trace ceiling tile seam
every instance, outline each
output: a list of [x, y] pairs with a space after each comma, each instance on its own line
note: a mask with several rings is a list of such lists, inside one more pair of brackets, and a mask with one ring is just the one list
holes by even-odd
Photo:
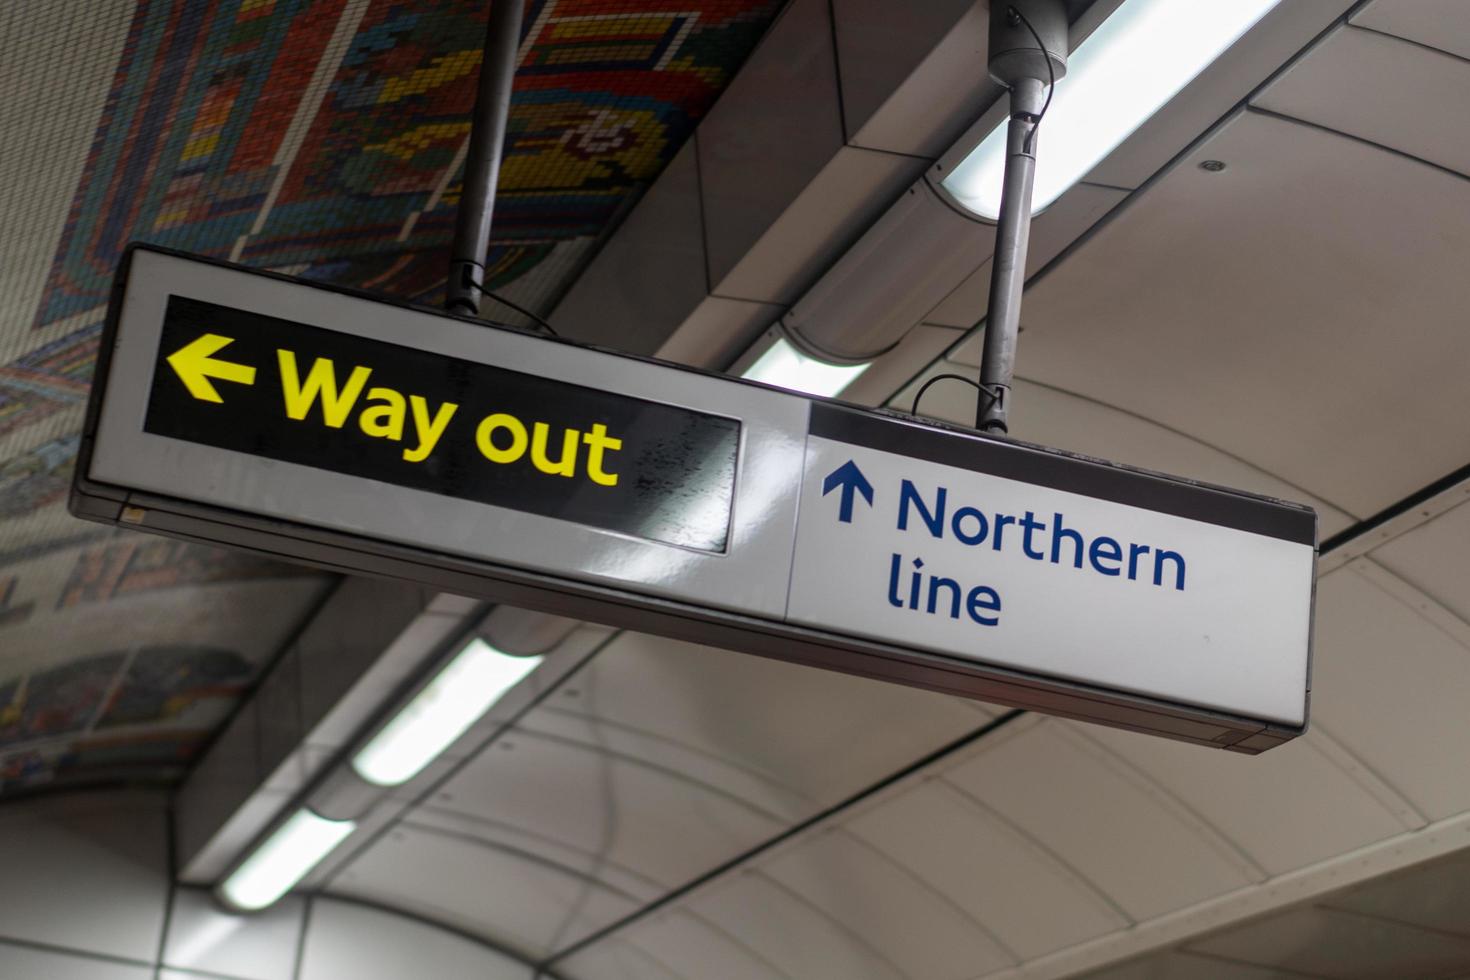
[[784, 815], [763, 808], [731, 791], [690, 776], [672, 768], [614, 750], [602, 745], [593, 746], [573, 738], [517, 726], [509, 734], [581, 749], [594, 749], [605, 758], [669, 777], [672, 781], [705, 790], [712, 796], [720, 797], [753, 814], [777, 823], [790, 819]]
[[1313, 903], [1314, 907], [1334, 914], [1402, 928], [1434, 936], [1456, 940], [1470, 947], [1470, 932], [1457, 932], [1367, 911], [1333, 905], [1333, 895], [1329, 895]]
[[0, 946], [9, 946], [33, 951], [63, 955], [118, 965], [152, 968], [156, 966], [157, 962], [73, 947], [44, 941], [0, 934]]
[[[710, 751], [654, 731], [640, 728], [635, 725], [600, 717], [597, 723], [603, 727], [673, 748], [707, 762], [761, 783], [773, 790], [811, 804], [818, 802], [783, 784], [770, 774], [752, 765], [732, 762]], [[586, 715], [547, 703], [542, 709], [544, 713], [562, 717], [570, 721], [586, 721]], [[541, 734], [539, 730], [523, 724], [519, 730]]]
[[[1263, 475], [1304, 496], [1321, 502], [1350, 518], [1357, 519], [1358, 515], [1323, 495], [1305, 488], [1237, 454], [1161, 421], [1103, 400], [1097, 397], [1077, 392], [1030, 377], [1018, 376], [1016, 380], [1050, 391], [1066, 395], [1140, 421], [1208, 449], [1217, 454]], [[953, 366], [958, 362], [946, 361], [946, 365]]]
[[1470, 58], [1428, 43], [1356, 22], [1350, 21], [1344, 26], [1355, 30], [1378, 35], [1385, 38], [1412, 46], [1433, 54], [1443, 56], [1464, 64], [1470, 64]]
[[[1345, 741], [1335, 735], [1318, 720], [1314, 719], [1310, 725], [1334, 751], [1349, 759], [1358, 772], [1344, 766], [1340, 760], [1329, 758], [1339, 769], [1383, 803], [1413, 832], [1429, 825], [1431, 821], [1427, 813], [1396, 783], [1364, 758]], [[1380, 591], [1393, 598], [1427, 621], [1412, 605], [1392, 591], [1391, 584], [1397, 584], [1419, 595], [1424, 595], [1407, 583], [1383, 570], [1388, 582], [1377, 581], [1370, 575], [1364, 573], [1363, 566], [1371, 565], [1380, 567], [1361, 556], [1344, 567], [1359, 575]], [[1409, 825], [1399, 807], [1405, 808], [1417, 824]], [[1372, 783], [1365, 784], [1359, 773], [1371, 778]], [[1447, 633], [1454, 642], [1463, 647], [1467, 645]], [[1383, 798], [1383, 790], [1392, 795], [1386, 802]]]
[[1131, 187], [1094, 180], [1083, 179], [1076, 182], [1075, 186], [1117, 191], [1130, 194], [1138, 190], [1138, 187]]
[[1436, 600], [1426, 592], [1374, 559], [1371, 553], [1352, 562], [1348, 567], [1410, 610], [1419, 618], [1430, 624], [1439, 632], [1470, 653], [1470, 622]]
[[[596, 877], [591, 873], [544, 856], [512, 845], [479, 837], [472, 833], [415, 822], [411, 819], [399, 819], [394, 830], [407, 829], [423, 835], [460, 843], [470, 847], [514, 856], [528, 863], [551, 871], [584, 885], [589, 885], [636, 904], [648, 900]], [[649, 880], [655, 889], [668, 888], [666, 884]], [[603, 859], [602, 866], [626, 870]], [[627, 872], [630, 877], [644, 877], [634, 872]]]
[[[694, 921], [770, 971], [771, 975], [782, 980], [804, 980], [804, 978], [794, 977], [771, 960], [762, 952], [724, 927], [687, 908], [661, 911], [652, 917], [651, 922], [658, 922], [670, 916], [671, 912]], [[621, 941], [636, 945], [631, 939], [622, 939]]]
[[299, 929], [295, 945], [293, 965], [291, 980], [302, 980], [305, 958], [307, 940], [312, 925], [315, 903], [315, 896], [308, 894], [303, 897], [303, 905]]
[[863, 836], [847, 829], [845, 821], [832, 828], [830, 832], [841, 836], [866, 851], [910, 881], [921, 890], [955, 913], [960, 920], [968, 923], [1002, 954], [1003, 958], [1009, 960], [1012, 966], [1021, 964], [1024, 958], [981, 920], [972, 914], [959, 903], [915, 870]]
[[[1184, 944], [1169, 950], [1157, 951], [1150, 956], [1156, 955], [1160, 952], [1174, 952], [1181, 955], [1218, 963], [1262, 969], [1262, 964], [1214, 953], [1209, 953], [1193, 949]], [[1324, 974], [1300, 972], [1275, 963], [1263, 968], [1273, 972], [1272, 980], [1280, 980], [1280, 978], [1299, 978], [1299, 980], [1334, 980]], [[1202, 936], [1194, 937], [1196, 941], [1214, 933], [1207, 933]]]
[[794, 840], [807, 830], [824, 824], [878, 794], [900, 785], [948, 756], [980, 741], [1026, 714], [1017, 708], [984, 722], [978, 727], [803, 820], [796, 822], [786, 830], [742, 852], [706, 871], [646, 907], [620, 919], [547, 957], [543, 964], [551, 965], [644, 918], [652, 915], [706, 886], [711, 886], [727, 874]]
[[[535, 972], [539, 965], [511, 948], [500, 944], [481, 935], [440, 920], [430, 918], [408, 909], [401, 908], [371, 899], [356, 896], [324, 893], [315, 893], [311, 898], [345, 904], [399, 918], [431, 930], [456, 937], [499, 956], [530, 968]], [[556, 974], [547, 972], [549, 980], [566, 980]], [[309, 920], [303, 925], [303, 936], [309, 924]]]
[[1243, 110], [1250, 114], [1258, 115], [1309, 128], [1379, 150], [1395, 156], [1424, 166], [1462, 180], [1470, 180], [1470, 174], [1416, 155], [1408, 151], [1361, 136], [1343, 131], [1329, 125], [1302, 118], [1252, 103]]
[[1415, 805], [1385, 781], [1365, 762], [1339, 740], [1319, 721], [1314, 720], [1304, 740], [1309, 747], [1369, 796], [1407, 831], [1420, 830], [1431, 822]]
[[170, 980], [174, 977], [187, 978], [202, 978], [202, 980], [254, 980], [251, 978], [236, 974], [230, 974], [193, 967], [182, 967], [161, 962], [154, 968], [153, 977], [157, 980], [163, 977], [165, 970], [170, 976]]
[[837, 35], [837, 16], [834, 0], [826, 0], [829, 41], [831, 45], [835, 88], [837, 96], [836, 101], [839, 125], [844, 145], [851, 145], [853, 135], [849, 127], [846, 106], [846, 94], [842, 79], [841, 53]]
[[[1441, 820], [1422, 831], [1404, 832], [1279, 875], [1263, 885], [1253, 885], [1142, 921], [1130, 929], [1118, 931], [1042, 956], [1019, 969], [996, 975], [1009, 980], [1070, 977], [1193, 941], [1202, 934], [1261, 917], [1277, 909], [1311, 902], [1343, 888], [1463, 849], [1470, 843], [1470, 812]], [[1135, 948], [1119, 955], [1108, 955], [1107, 948], [1121, 945]]]
[[[614, 772], [614, 763], [607, 745], [606, 734], [599, 724], [598, 717], [602, 692], [595, 683], [585, 685], [584, 703], [588, 712], [588, 728], [595, 745], [593, 758], [601, 800], [601, 816], [597, 848], [593, 855], [590, 876], [595, 881], [610, 864], [610, 856], [622, 831], [623, 817]], [[546, 952], [554, 951], [565, 942], [568, 934], [577, 927], [579, 918], [585, 914], [593, 894], [592, 888], [584, 888], [569, 906], [544, 946]], [[647, 902], [630, 897], [629, 905], [635, 909]], [[654, 893], [668, 889], [666, 885]]]
[[[516, 836], [526, 837], [534, 841], [573, 852], [590, 859], [595, 856], [589, 852], [546, 835], [540, 835], [505, 822], [429, 804], [425, 804], [415, 809], [434, 815], [504, 832], [507, 839]], [[487, 837], [477, 837], [472, 830], [458, 831], [447, 827], [405, 819], [400, 824], [413, 827], [422, 832], [441, 833], [466, 836], [483, 843], [520, 854], [524, 849], [512, 843], [503, 844], [498, 840]], [[623, 865], [604, 861], [605, 866], [611, 867], [619, 873], [647, 884], [652, 889], [667, 889], [669, 885]]]
[[1160, 807], [1210, 848], [1256, 883], [1269, 879], [1270, 873], [1260, 861], [1230, 835], [1150, 773], [1088, 734], [1079, 725], [1051, 722], [1053, 726], [1102, 765], [1155, 800]]
[[949, 779], [939, 776], [929, 783], [951, 794], [957, 802], [1006, 831], [1015, 839], [1031, 849], [1033, 855], [1060, 877], [1088, 897], [1099, 910], [1113, 916], [1117, 926], [1126, 929], [1138, 923], [1106, 889], [1058, 853], [1049, 845], [1023, 827]]
[[710, 236], [706, 211], [704, 166], [701, 152], [699, 127], [696, 126], [689, 138], [694, 161], [696, 206], [700, 232], [699, 238], [701, 255], [701, 268], [703, 275], [706, 296], [714, 295], [714, 285], [710, 263], [710, 253], [709, 244]]
[[[247, 695], [240, 697], [221, 721], [201, 744], [169, 796], [169, 814], [176, 810], [182, 790], [215, 748], [247, 711], [255, 708], [257, 695], [264, 681], [282, 666], [307, 630], [319, 616], [346, 579], [341, 574], [329, 575], [329, 584], [322, 588], [319, 596], [306, 610], [297, 624], [287, 632], [278, 650], [262, 664], [254, 680], [254, 685]], [[256, 772], [261, 770], [259, 739], [252, 739]], [[269, 774], [264, 775], [255, 790], [262, 789]], [[4, 556], [0, 556], [0, 564], [4, 563]], [[215, 833], [224, 828], [222, 823]]]
[[609, 941], [614, 949], [620, 948], [642, 959], [670, 977], [678, 978], [678, 980], [689, 980], [688, 976], [676, 970], [668, 963], [643, 947], [626, 939], [613, 937]]
[[[621, 633], [615, 631], [604, 637], [572, 667], [544, 691], [531, 698], [523, 707], [485, 736], [478, 746], [453, 763], [443, 774], [430, 780], [421, 791], [404, 801], [398, 811], [398, 815], [418, 807], [438, 793], [444, 784], [457, 775], [469, 764], [478, 758], [527, 714], [553, 695], [564, 684], [579, 673]], [[393, 821], [389, 820], [375, 829], [328, 873], [318, 885], [323, 889], [330, 888], [341, 873], [348, 868], [391, 829]]]
[[[1129, 193], [1025, 281], [1023, 289], [1029, 289], [1043, 281], [1058, 266], [1127, 211], [1150, 189], [1218, 133], [1269, 87], [1315, 47], [1376, 0], [1358, 0], [1349, 9], [1332, 20], [1241, 99], [1227, 109], [1197, 137], [1190, 141]], [[948, 359], [954, 347], [942, 354], [941, 359]], [[984, 319], [974, 328], [977, 332], [984, 324]]]
[[[1467, 464], [1391, 504], [1321, 543], [1320, 550], [1323, 555], [1348, 545], [1418, 508], [1427, 507], [1422, 516], [1428, 519], [1438, 514], [1432, 506], [1436, 498], [1464, 487], [1470, 492], [1470, 464]], [[1421, 525], [1421, 522], [1414, 522], [1374, 545], [1369, 551], [1374, 550]]]
[[881, 155], [916, 161], [922, 161], [930, 163], [934, 163], [934, 158], [918, 154], [908, 153], [887, 148], [867, 145], [850, 139], [844, 145], [848, 148]]
[[167, 890], [164, 912], [155, 953], [155, 979], [160, 976], [165, 963], [169, 940], [180, 891], [176, 812], [172, 805], [166, 805], [163, 812], [164, 824], [163, 829], [166, 860]]
[[796, 904], [805, 908], [826, 924], [835, 932], [847, 938], [854, 947], [865, 951], [873, 960], [889, 967], [895, 980], [909, 980], [910, 974], [886, 953], [876, 947], [864, 936], [839, 920], [825, 909], [775, 878], [756, 868], [743, 872], [783, 894]]

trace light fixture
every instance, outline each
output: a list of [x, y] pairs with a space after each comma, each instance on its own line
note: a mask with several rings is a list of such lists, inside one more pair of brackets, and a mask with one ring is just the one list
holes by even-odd
[[832, 397], [838, 394], [869, 367], [869, 363], [839, 364], [823, 361], [798, 350], [787, 338], [778, 336], [770, 347], [740, 374], [743, 378], [822, 397]]
[[355, 829], [356, 822], [329, 820], [302, 808], [289, 818], [254, 851], [221, 885], [221, 893], [228, 904], [241, 911], [255, 911], [271, 905], [288, 891]]
[[511, 656], [476, 637], [351, 758], [351, 766], [360, 777], [377, 786], [396, 786], [412, 778], [455, 741], [510, 689], [532, 672], [543, 658], [539, 656]]
[[[1280, 0], [1126, 0], [1070, 55], [1067, 75], [1058, 82], [1040, 130], [1032, 211], [1040, 211], [1060, 197], [1271, 10]], [[994, 219], [999, 212], [1007, 127], [1004, 120], [943, 180], [943, 188], [962, 206], [986, 219]]]

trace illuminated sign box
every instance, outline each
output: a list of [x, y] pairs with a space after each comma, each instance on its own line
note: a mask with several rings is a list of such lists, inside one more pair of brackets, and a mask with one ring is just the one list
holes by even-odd
[[1317, 519], [1308, 508], [565, 342], [307, 282], [138, 246], [124, 259], [107, 324], [71, 503], [78, 516], [347, 571], [407, 579], [448, 591], [1245, 752], [1266, 750], [1305, 731]]

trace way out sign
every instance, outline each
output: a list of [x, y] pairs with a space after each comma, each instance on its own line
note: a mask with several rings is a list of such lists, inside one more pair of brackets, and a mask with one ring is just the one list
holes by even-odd
[[368, 296], [157, 250], [134, 247], [124, 261], [110, 310], [71, 505], [79, 516], [353, 572], [391, 576], [522, 606], [1241, 751], [1261, 752], [1305, 730], [1316, 520], [1303, 507], [793, 394], [720, 376], [528, 335]]

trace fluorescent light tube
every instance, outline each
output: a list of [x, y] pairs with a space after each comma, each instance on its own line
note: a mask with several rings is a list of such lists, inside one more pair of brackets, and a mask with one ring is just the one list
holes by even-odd
[[302, 808], [285, 822], [250, 855], [223, 883], [221, 890], [226, 900], [237, 909], [252, 911], [268, 907], [287, 892], [356, 828], [355, 821], [332, 821]]
[[395, 786], [408, 781], [445, 750], [509, 690], [534, 670], [543, 658], [509, 656], [476, 637], [353, 757], [351, 766], [364, 779], [378, 786]]
[[[1059, 81], [1039, 132], [1033, 210], [1038, 211], [1053, 203], [1262, 18], [1280, 0], [1126, 0], [1070, 55], [1067, 74]], [[943, 186], [962, 207], [991, 220], [999, 214], [1007, 126], [1003, 120], [943, 181]]]
[[781, 336], [741, 376], [748, 379], [823, 397], [836, 396], [869, 367], [869, 363], [851, 365], [833, 364], [806, 355]]

